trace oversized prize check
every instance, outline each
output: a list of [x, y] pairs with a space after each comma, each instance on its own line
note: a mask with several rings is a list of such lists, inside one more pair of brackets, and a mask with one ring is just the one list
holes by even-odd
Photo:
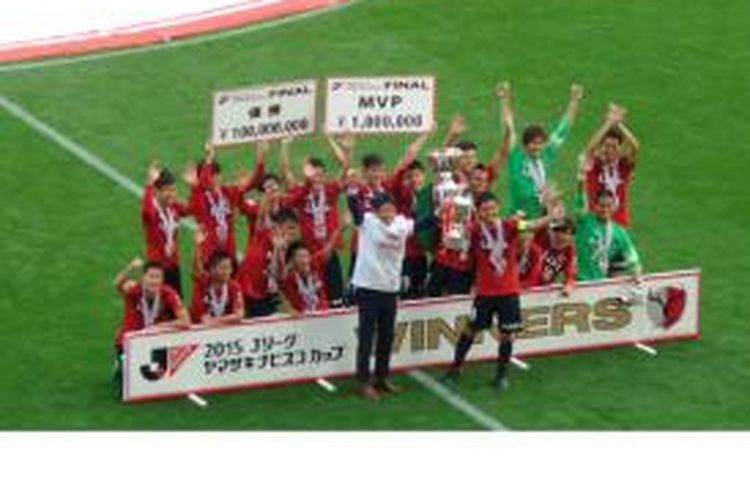
[[213, 112], [211, 140], [215, 146], [225, 146], [311, 134], [315, 132], [316, 124], [316, 102], [317, 82], [313, 80], [303, 80], [237, 89], [217, 91], [213, 97]]
[[[135, 332], [126, 338], [123, 390], [124, 401], [138, 401], [173, 397], [193, 393], [205, 393], [353, 375], [355, 366], [357, 309], [342, 309], [296, 317], [284, 315], [247, 321], [239, 325], [216, 328], [199, 328], [176, 332]], [[700, 270], [689, 270], [646, 275], [638, 287], [626, 278], [580, 283], [569, 297], [561, 297], [559, 284], [530, 290], [522, 296], [522, 311], [525, 328], [518, 336], [514, 349], [516, 356], [523, 357], [699, 337]], [[461, 296], [402, 302], [399, 307], [391, 367], [398, 370], [450, 363], [461, 327], [467, 322], [472, 303], [471, 297]], [[497, 332], [479, 333], [468, 360], [491, 360], [497, 357]]]
[[328, 134], [353, 133], [360, 134], [415, 133], [427, 132], [433, 128], [435, 117], [436, 80], [434, 76], [355, 77], [343, 77], [329, 78], [326, 83], [325, 129]]

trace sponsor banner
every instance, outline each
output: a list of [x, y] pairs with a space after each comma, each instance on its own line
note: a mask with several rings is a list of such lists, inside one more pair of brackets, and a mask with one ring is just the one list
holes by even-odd
[[425, 132], [432, 129], [435, 116], [435, 101], [436, 81], [434, 76], [394, 76], [387, 77], [329, 78], [327, 83], [325, 128], [327, 133], [355, 133], [368, 134]]
[[[240, 325], [178, 332], [135, 332], [125, 340], [124, 400], [131, 401], [179, 396], [192, 392], [201, 393], [312, 380], [317, 378], [353, 375], [355, 367], [357, 312], [353, 309], [302, 316], [280, 316], [249, 321]], [[530, 290], [521, 297], [525, 330], [518, 335], [514, 351], [520, 357], [609, 347], [628, 344], [697, 337], [699, 333], [699, 270], [647, 275], [639, 286], [624, 278], [580, 284], [569, 297], [561, 297], [559, 285]], [[391, 367], [397, 370], [448, 363], [452, 360], [455, 342], [471, 314], [472, 300], [467, 296], [404, 302], [399, 306]], [[479, 333], [468, 360], [494, 359], [497, 354], [497, 331]]]
[[316, 122], [316, 96], [317, 84], [315, 80], [305, 80], [239, 89], [218, 91], [213, 97], [212, 143], [216, 146], [222, 146], [276, 139], [289, 136], [298, 136], [314, 133]]

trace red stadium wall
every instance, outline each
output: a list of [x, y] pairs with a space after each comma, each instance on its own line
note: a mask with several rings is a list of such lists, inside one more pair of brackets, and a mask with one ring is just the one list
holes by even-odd
[[279, 0], [271, 3], [265, 2], [260, 3], [256, 0], [242, 2], [225, 8], [210, 10], [198, 13], [122, 27], [102, 32], [94, 31], [72, 35], [0, 45], [0, 63], [4, 63], [43, 58], [78, 55], [93, 52], [148, 45], [238, 27], [308, 11], [330, 7], [348, 2], [350, 0]]

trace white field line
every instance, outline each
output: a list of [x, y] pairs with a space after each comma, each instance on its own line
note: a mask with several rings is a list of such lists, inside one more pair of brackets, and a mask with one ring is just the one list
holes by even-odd
[[[108, 178], [136, 196], [141, 197], [143, 192], [143, 188], [116, 168], [51, 126], [37, 118], [23, 107], [1, 95], [0, 96], [0, 107], [24, 123], [47, 139], [64, 149], [80, 160], [86, 165]], [[467, 401], [421, 370], [411, 371], [410, 376], [448, 404], [468, 417], [476, 423], [489, 430], [509, 430], [505, 425]]]
[[243, 27], [180, 39], [158, 44], [152, 44], [136, 47], [119, 49], [76, 56], [52, 58], [37, 61], [13, 63], [0, 65], [0, 74], [57, 66], [62, 66], [123, 56], [164, 50], [174, 48], [197, 45], [251, 33], [255, 33], [305, 20], [329, 13], [346, 9], [365, 0], [351, 0], [346, 3], [300, 13]]

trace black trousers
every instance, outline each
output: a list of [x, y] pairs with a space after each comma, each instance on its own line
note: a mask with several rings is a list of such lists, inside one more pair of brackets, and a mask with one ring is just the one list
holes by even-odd
[[473, 279], [472, 271], [461, 271], [443, 265], [433, 261], [427, 286], [427, 295], [431, 297], [436, 297], [446, 295], [461, 295], [470, 293]]
[[271, 294], [259, 300], [245, 295], [245, 318], [252, 318], [269, 316], [276, 313], [278, 310], [281, 300], [278, 294]]
[[181, 273], [179, 267], [168, 267], [164, 269], [164, 282], [175, 290], [181, 298], [183, 297], [181, 281]]
[[344, 288], [343, 273], [339, 257], [337, 252], [332, 252], [326, 263], [325, 270], [327, 289], [329, 301], [332, 307], [341, 307], [343, 304]]
[[428, 271], [427, 257], [423, 255], [418, 257], [412, 257], [404, 259], [402, 275], [405, 279], [405, 286], [401, 293], [401, 297], [405, 299], [416, 299], [423, 298], [426, 293], [425, 287]]
[[364, 383], [369, 383], [371, 379], [370, 359], [375, 343], [375, 383], [383, 382], [389, 375], [391, 353], [394, 337], [398, 293], [383, 292], [359, 287], [356, 292], [359, 317], [357, 357], [356, 375], [359, 380]]

